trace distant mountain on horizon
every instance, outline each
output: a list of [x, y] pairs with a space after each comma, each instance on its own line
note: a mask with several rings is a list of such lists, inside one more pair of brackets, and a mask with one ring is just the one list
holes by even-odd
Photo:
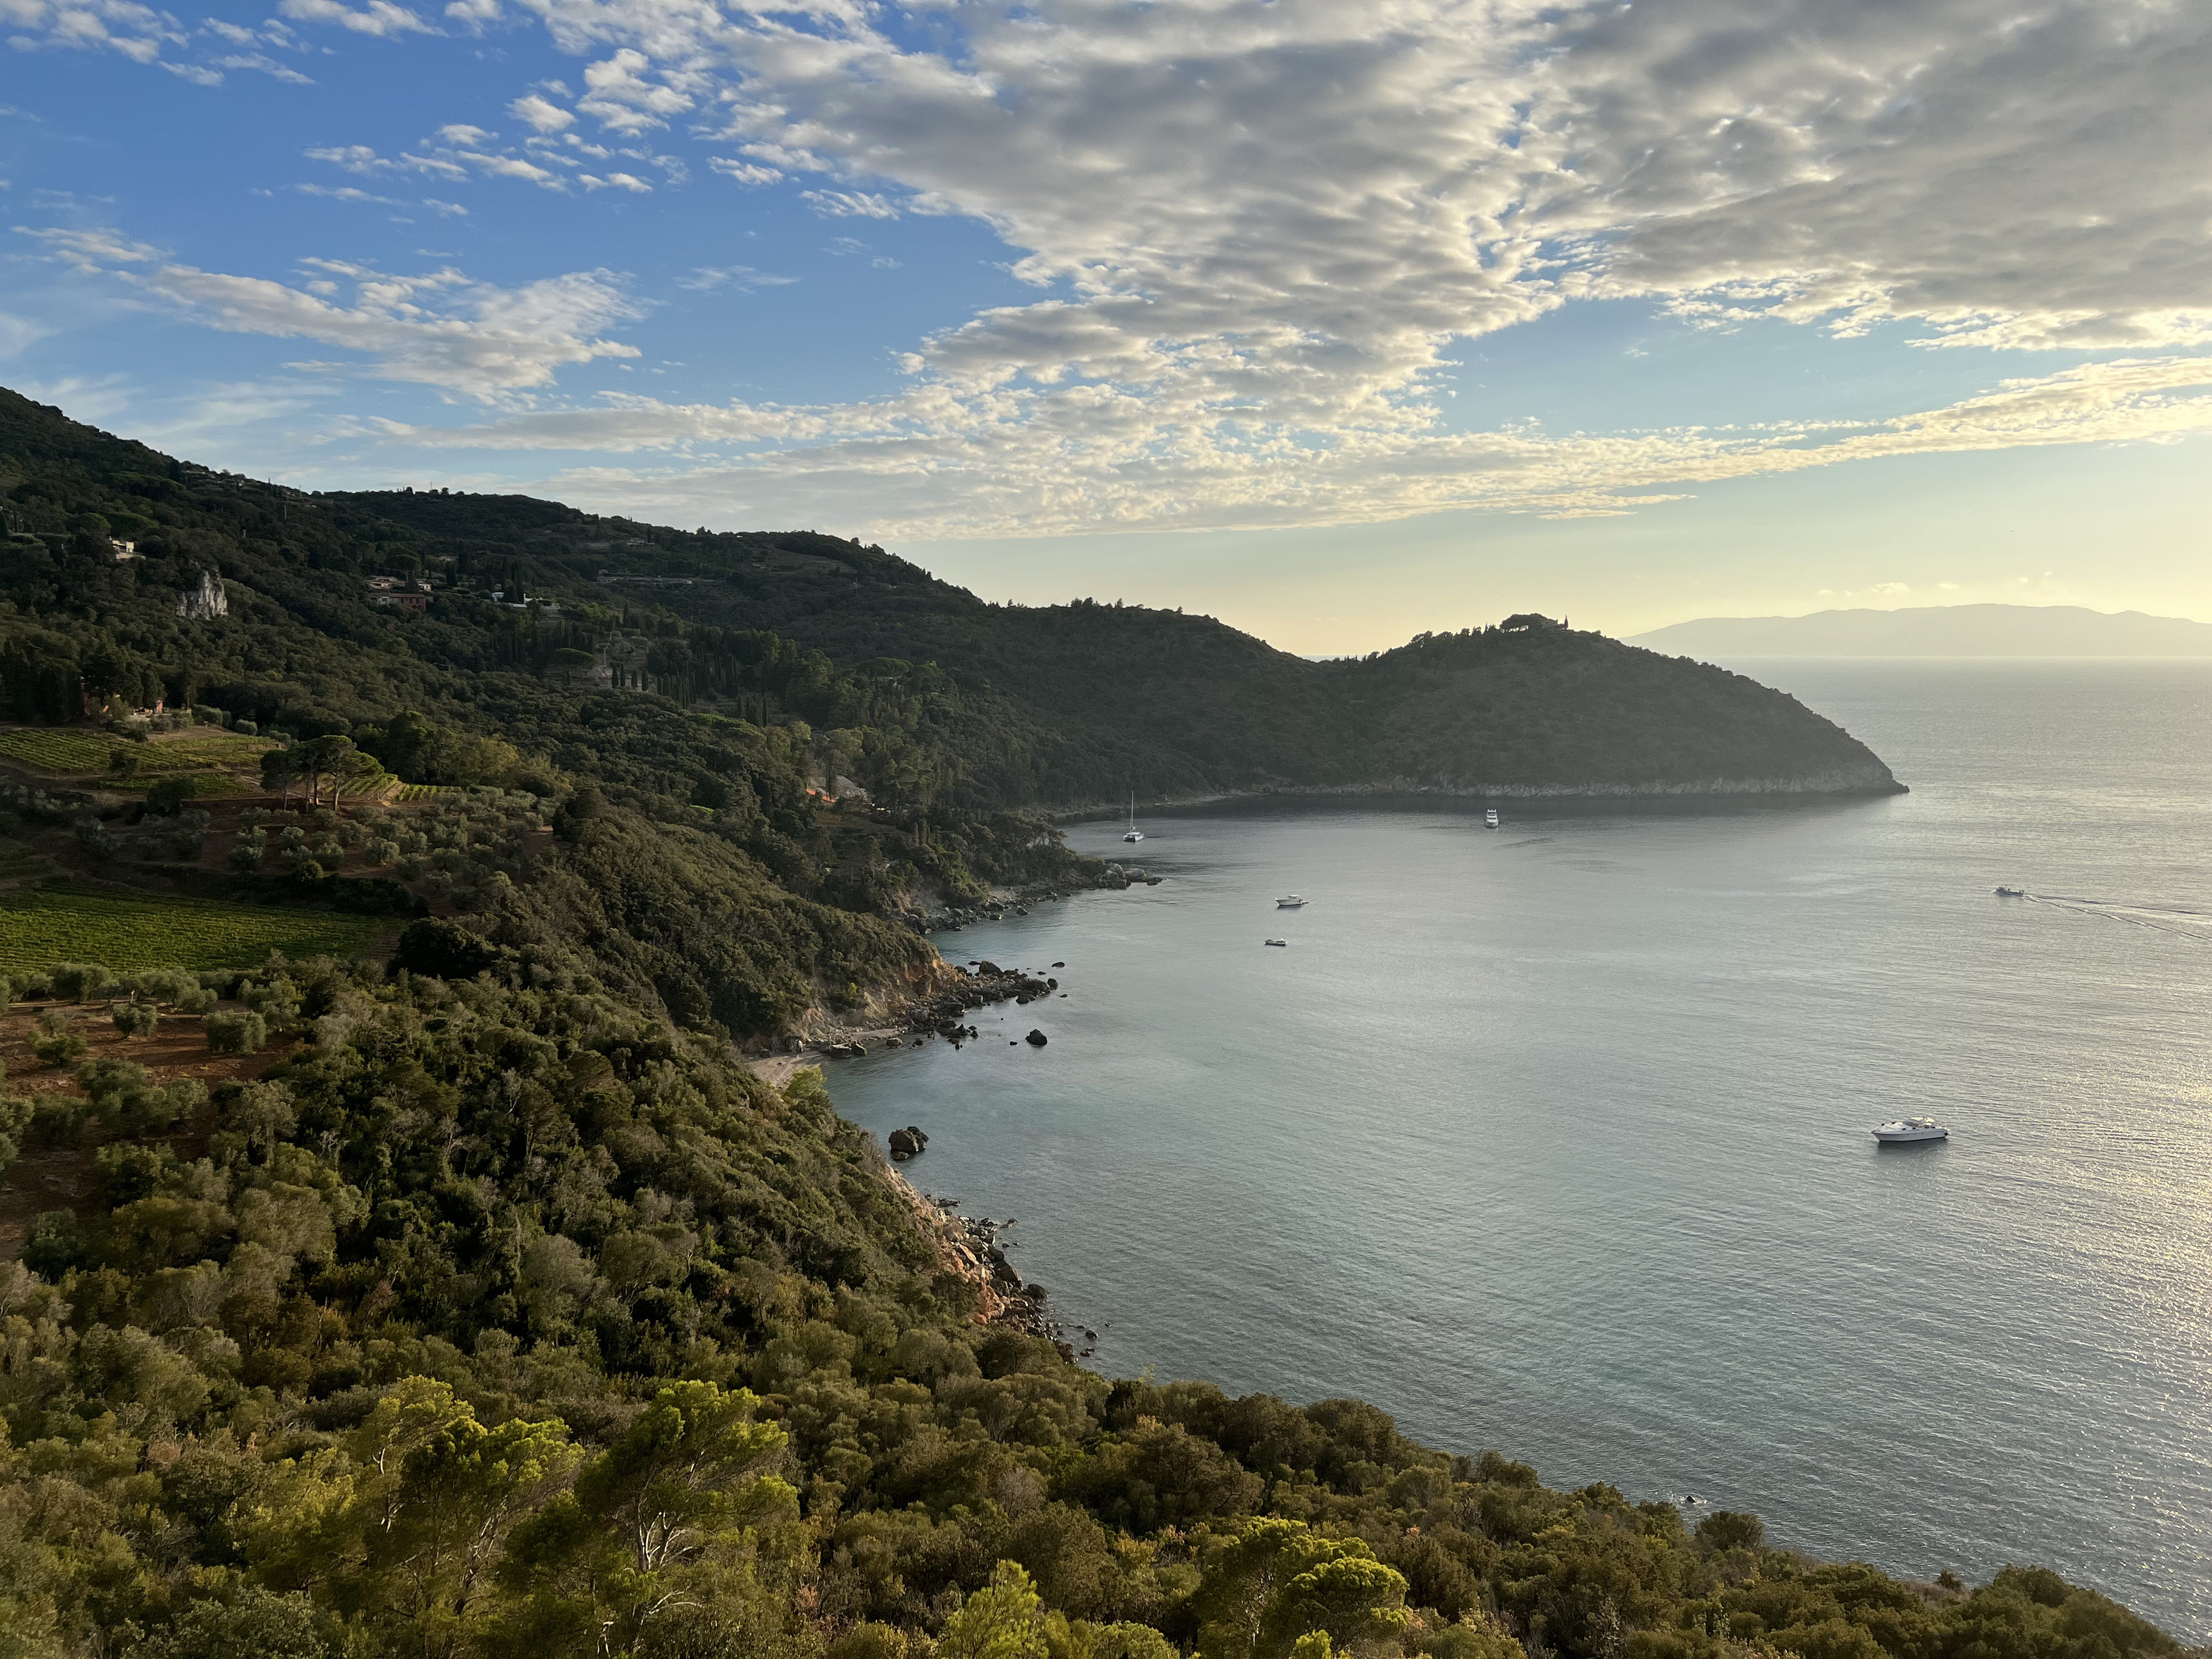
[[2212, 624], [2134, 611], [2104, 613], [2080, 606], [1976, 604], [1882, 610], [1832, 610], [1797, 617], [1708, 617], [1680, 623], [1631, 636], [1626, 642], [1652, 650], [1692, 657], [1827, 656], [2212, 657]]

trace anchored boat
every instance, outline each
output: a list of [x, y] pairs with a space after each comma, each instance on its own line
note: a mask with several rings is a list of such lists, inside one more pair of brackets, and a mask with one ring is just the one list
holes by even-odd
[[1876, 1139], [1885, 1144], [1902, 1144], [1948, 1139], [1948, 1129], [1932, 1119], [1925, 1117], [1912, 1117], [1894, 1121], [1875, 1127], [1871, 1132]]

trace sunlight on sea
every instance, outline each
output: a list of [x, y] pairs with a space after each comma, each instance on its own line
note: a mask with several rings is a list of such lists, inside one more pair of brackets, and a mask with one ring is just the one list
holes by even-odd
[[[939, 939], [948, 957], [1057, 970], [1068, 998], [977, 1018], [984, 1042], [885, 1052], [835, 1067], [830, 1087], [848, 1115], [879, 1132], [915, 1121], [933, 1137], [911, 1177], [978, 1213], [1017, 1218], [1015, 1265], [1048, 1286], [1061, 1319], [1098, 1330], [1097, 1365], [1310, 1398], [1358, 1393], [1434, 1444], [1528, 1457], [1547, 1480], [1759, 1510], [1779, 1540], [1918, 1576], [2042, 1561], [2199, 1640], [2212, 1621], [2212, 664], [1797, 661], [1731, 665], [1792, 691], [1871, 744], [1914, 792], [1893, 799], [1652, 811], [1509, 802], [1494, 832], [1472, 805], [1241, 802], [1147, 817], [1148, 840], [1132, 849], [1103, 822], [1073, 830], [1085, 851], [1140, 859], [1164, 884], [1082, 897]], [[1878, 1148], [1868, 1126], [1920, 1112], [1952, 1125], [1948, 1145]], [[1035, 1024], [1049, 1048], [1008, 1045]]]

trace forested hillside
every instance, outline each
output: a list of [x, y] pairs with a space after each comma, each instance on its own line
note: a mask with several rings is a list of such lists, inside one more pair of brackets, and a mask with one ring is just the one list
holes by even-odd
[[[976, 699], [1012, 700], [1028, 717], [1022, 769], [994, 774], [1024, 801], [1068, 805], [1112, 799], [1132, 788], [1148, 797], [1271, 787], [1638, 790], [1747, 784], [1878, 793], [1897, 787], [1877, 757], [1790, 696], [1719, 668], [1637, 649], [1533, 616], [1414, 641], [1375, 657], [1317, 663], [1287, 654], [1212, 619], [1089, 599], [1045, 608], [991, 605], [878, 549], [815, 534], [714, 535], [599, 519], [527, 498], [414, 494], [338, 497], [416, 535], [421, 556], [474, 562], [548, 591], [612, 574], [616, 592], [641, 594], [692, 623], [773, 630], [851, 666], [933, 663]], [[702, 676], [693, 658], [672, 647], [661, 659], [672, 672]], [[624, 575], [674, 579], [676, 585], [623, 586]]]
[[1228, 1398], [1206, 1385], [1101, 1378], [1036, 1331], [1044, 1292], [981, 1274], [828, 1097], [817, 1071], [771, 1088], [742, 1059], [808, 1016], [944, 982], [950, 971], [910, 924], [916, 899], [1089, 876], [1026, 804], [1140, 788], [1508, 777], [1530, 784], [1812, 778], [1880, 763], [1786, 698], [1529, 618], [1349, 665], [1305, 665], [1210, 622], [1121, 607], [999, 610], [831, 538], [654, 532], [514, 498], [314, 495], [198, 471], [0, 394], [0, 1655], [32, 1659], [489, 1659], [508, 1655], [731, 1659], [2129, 1659], [2182, 1651], [2148, 1623], [2042, 1569], [2008, 1569], [1983, 1585], [1805, 1560], [1741, 1514], [1684, 1514], [1600, 1485], [1560, 1492], [1503, 1453], [1413, 1444], [1371, 1404]]
[[12, 988], [66, 1022], [85, 997], [125, 999], [169, 1025], [249, 1011], [270, 1026], [270, 1049], [167, 1082], [125, 1057], [155, 1037], [107, 1036], [69, 1085], [11, 1035], [8, 1122], [33, 1159], [95, 1146], [96, 1189], [85, 1204], [38, 1217], [20, 1262], [0, 1266], [0, 1642], [8, 1654], [198, 1659], [618, 1655], [691, 1659], [2165, 1659], [2177, 1644], [2107, 1600], [2041, 1570], [2008, 1569], [1975, 1589], [1930, 1562], [1919, 1579], [1805, 1560], [1740, 1513], [1684, 1514], [1600, 1485], [1556, 1492], [1503, 1454], [1418, 1446], [1370, 1404], [1227, 1397], [1207, 1385], [1101, 1378], [1041, 1338], [974, 1320], [980, 1292], [904, 1201], [871, 1142], [836, 1116], [811, 1070], [779, 1092], [551, 958], [524, 955], [477, 977], [452, 980], [324, 962], [242, 974], [40, 976]]

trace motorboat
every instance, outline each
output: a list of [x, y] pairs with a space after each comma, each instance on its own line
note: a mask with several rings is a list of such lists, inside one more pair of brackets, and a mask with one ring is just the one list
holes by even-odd
[[1121, 838], [1126, 842], [1139, 842], [1144, 839], [1144, 834], [1136, 825], [1134, 818], [1134, 794], [1133, 790], [1130, 798], [1128, 829]]
[[1279, 896], [1276, 902], [1279, 908], [1289, 908], [1293, 909], [1303, 907], [1307, 902], [1302, 896], [1293, 894]]
[[1499, 812], [1496, 808], [1486, 810], [1485, 819], [1485, 828], [1494, 829], [1500, 827]]
[[1905, 1144], [1944, 1140], [1948, 1139], [1948, 1129], [1932, 1119], [1925, 1117], [1911, 1117], [1893, 1121], [1875, 1127], [1870, 1132], [1877, 1140], [1885, 1144]]
[[2027, 896], [2025, 890], [2018, 888], [1999, 885], [1994, 890], [1996, 896], [2010, 898], [2022, 898]]
[[1264, 945], [1272, 947], [1287, 947], [1287, 940], [1281, 939], [1272, 938], [1264, 940]]

